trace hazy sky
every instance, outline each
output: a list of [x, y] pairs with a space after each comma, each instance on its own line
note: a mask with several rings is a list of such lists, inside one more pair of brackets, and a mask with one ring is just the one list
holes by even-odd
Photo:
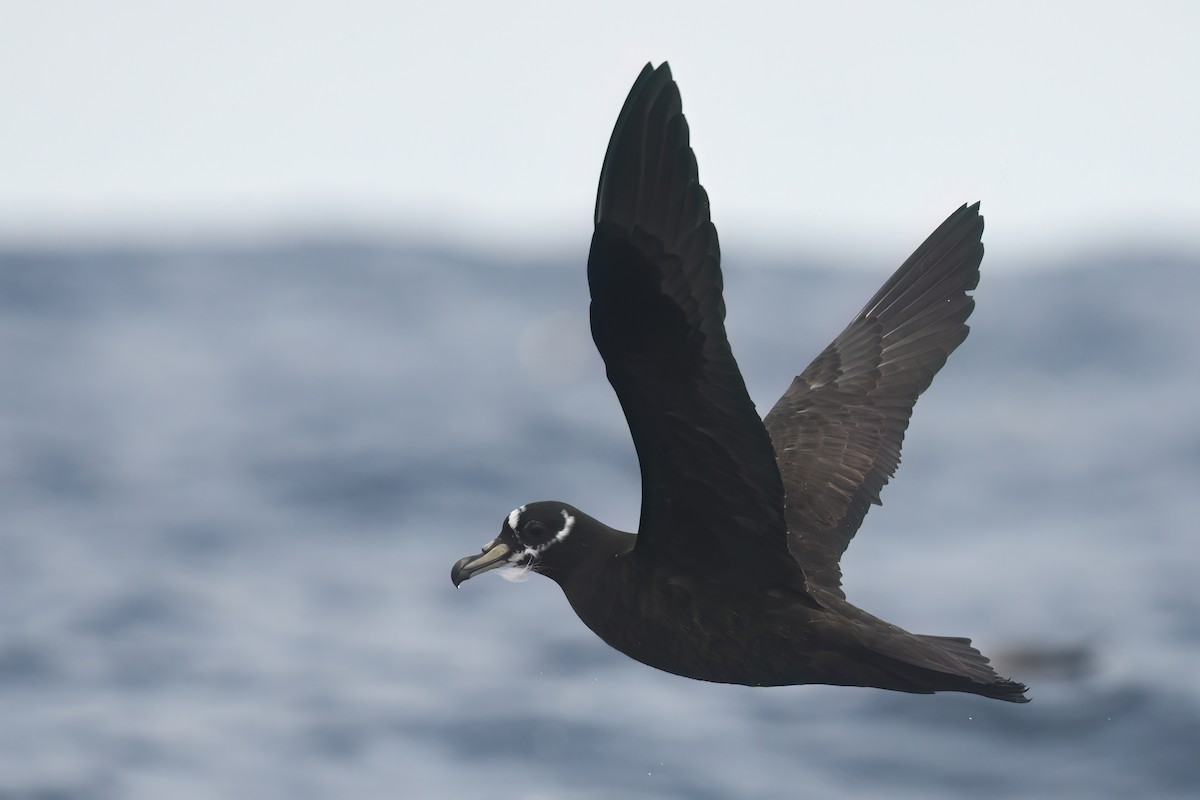
[[962, 201], [983, 200], [990, 252], [1020, 252], [1134, 240], [1200, 244], [1200, 3], [972, 3], [532, 2], [472, 3], [47, 1], [4, 1], [0, 42], [0, 240], [305, 229], [341, 224], [399, 234], [430, 234], [468, 246], [586, 244], [598, 171], [613, 122], [633, 78], [646, 61], [670, 60], [682, 91], [700, 167], [726, 247], [840, 247], [905, 253]]

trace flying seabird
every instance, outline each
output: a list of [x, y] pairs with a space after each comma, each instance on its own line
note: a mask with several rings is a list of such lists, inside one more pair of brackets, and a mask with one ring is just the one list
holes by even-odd
[[522, 505], [505, 516], [499, 536], [452, 568], [453, 584], [501, 566], [529, 569], [557, 581], [579, 618], [612, 648], [653, 667], [693, 679], [758, 686], [820, 684], [875, 687], [913, 693], [964, 692], [1024, 703], [1025, 685], [999, 677], [967, 638], [911, 634], [848, 603], [841, 587], [840, 557], [899, 463], [902, 441], [915, 401], [966, 335], [983, 252], [979, 204], [959, 208], [910, 256], [842, 332], [791, 384], [765, 419], [759, 419], [727, 340], [718, 239], [693, 152], [677, 86], [666, 63], [642, 69], [615, 124], [599, 180], [588, 269], [593, 337], [628, 422], [640, 464], [642, 483], [640, 520], [637, 535], [611, 528], [564, 502], [546, 501]]

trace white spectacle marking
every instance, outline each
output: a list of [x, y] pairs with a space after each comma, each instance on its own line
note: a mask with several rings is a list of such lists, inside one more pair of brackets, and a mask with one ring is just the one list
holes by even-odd
[[[560, 511], [564, 519], [563, 527], [557, 532], [553, 538], [537, 546], [527, 546], [522, 550], [512, 552], [507, 559], [510, 564], [521, 567], [524, 572], [528, 571], [543, 552], [551, 546], [564, 540], [570, 533], [576, 520], [565, 509]], [[510, 514], [510, 526], [514, 523], [514, 514], [519, 521], [519, 511], [524, 511], [524, 506]], [[523, 579], [523, 572], [510, 576], [504, 576], [509, 580], [519, 581]], [[519, 563], [528, 559], [523, 565]]]
[[555, 541], [562, 541], [568, 536], [572, 529], [575, 521], [573, 517], [564, 509], [561, 512], [564, 518], [564, 527], [555, 535]]
[[522, 505], [515, 509], [508, 515], [507, 522], [510, 529], [515, 533], [522, 513], [526, 510], [526, 506]]

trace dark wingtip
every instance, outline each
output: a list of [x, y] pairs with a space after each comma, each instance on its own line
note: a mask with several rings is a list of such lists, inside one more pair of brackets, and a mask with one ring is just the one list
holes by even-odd
[[[632, 126], [636, 130], [645, 123], [644, 118], [664, 88], [674, 84], [669, 64], [664, 60], [656, 70], [651, 61], [645, 64], [629, 91], [612, 131], [601, 172], [598, 188], [593, 220], [598, 225], [605, 216], [621, 204], [622, 196], [630, 190], [628, 176], [610, 174], [610, 166], [615, 160], [637, 166], [639, 156], [620, 159], [617, 154], [627, 127]], [[612, 192], [619, 197], [611, 197]]]

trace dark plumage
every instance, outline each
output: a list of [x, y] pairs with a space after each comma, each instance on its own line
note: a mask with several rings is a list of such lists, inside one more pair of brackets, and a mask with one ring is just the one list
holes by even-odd
[[976, 205], [957, 209], [907, 260], [836, 339], [799, 375], [763, 421], [755, 411], [726, 337], [718, 240], [698, 174], [677, 87], [666, 64], [641, 71], [618, 118], [601, 173], [588, 271], [593, 336], [630, 426], [643, 477], [639, 534], [616, 531], [562, 502], [539, 502], [510, 512], [497, 538], [452, 568], [454, 585], [485, 570], [507, 565], [529, 568], [558, 582], [581, 620], [613, 648], [659, 669], [702, 680], [763, 686], [815, 683], [877, 687], [908, 692], [962, 691], [1023, 703], [1025, 685], [999, 678], [968, 639], [911, 634], [850, 605], [841, 590], [839, 560], [868, 510], [897, 468], [903, 436], [916, 399], [966, 335], [982, 254], [983, 221]]

